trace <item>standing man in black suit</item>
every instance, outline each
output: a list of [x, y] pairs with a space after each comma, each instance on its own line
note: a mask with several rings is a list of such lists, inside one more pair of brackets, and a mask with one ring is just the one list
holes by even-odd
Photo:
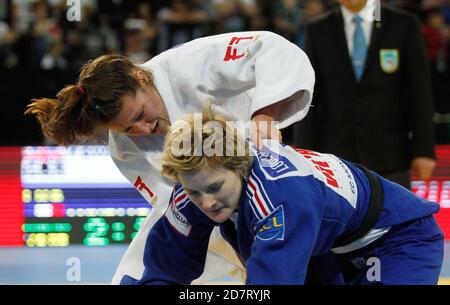
[[307, 26], [305, 30], [305, 49], [316, 72], [316, 83], [314, 96], [310, 113], [304, 121], [293, 126], [293, 144], [302, 147], [335, 154], [349, 160], [365, 165], [387, 178], [409, 188], [410, 184], [410, 169], [415, 169], [423, 180], [429, 179], [435, 166], [433, 122], [432, 123], [433, 105], [430, 79], [423, 41], [418, 20], [411, 15], [385, 7], [379, 7], [375, 0], [339, 0], [340, 6]]

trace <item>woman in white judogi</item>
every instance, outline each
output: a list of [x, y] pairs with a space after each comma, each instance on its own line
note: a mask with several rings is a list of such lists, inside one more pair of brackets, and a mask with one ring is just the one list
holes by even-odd
[[[93, 135], [98, 128], [108, 128], [111, 156], [121, 172], [140, 192], [153, 208], [119, 264], [112, 282], [117, 285], [125, 275], [139, 280], [144, 270], [143, 258], [146, 237], [153, 224], [161, 217], [167, 207], [173, 184], [161, 177], [158, 157], [162, 150], [165, 132], [170, 124], [188, 113], [200, 112], [205, 101], [212, 103], [213, 109], [236, 121], [277, 121], [280, 129], [300, 120], [306, 115], [311, 102], [314, 84], [314, 72], [306, 55], [301, 49], [280, 36], [270, 32], [238, 32], [200, 38], [171, 49], [138, 66], [134, 65], [122, 56], [112, 55], [103, 56], [87, 63], [81, 71], [78, 84], [66, 87], [58, 93], [57, 99], [35, 99], [29, 106], [28, 113], [36, 114], [46, 136], [60, 144], [71, 144], [84, 137]], [[192, 283], [203, 283], [227, 274], [237, 277], [244, 277], [245, 269], [232, 249], [221, 237], [219, 232], [215, 232], [211, 237], [204, 274]], [[253, 138], [280, 138], [278, 133], [256, 128]]]

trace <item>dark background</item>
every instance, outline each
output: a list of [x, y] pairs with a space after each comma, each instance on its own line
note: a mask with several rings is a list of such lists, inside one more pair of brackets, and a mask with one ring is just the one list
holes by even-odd
[[[303, 28], [305, 23], [336, 5], [335, 0], [150, 0], [82, 0], [81, 22], [68, 22], [66, 15], [67, 9], [66, 0], [0, 0], [0, 120], [1, 128], [0, 145], [40, 145], [45, 143], [35, 118], [22, 115], [31, 98], [54, 97], [64, 85], [76, 82], [79, 69], [86, 61], [105, 53], [123, 53], [137, 63], [141, 63], [175, 45], [198, 37], [231, 31], [266, 30], [277, 32], [301, 47], [303, 42]], [[436, 135], [438, 144], [450, 143], [450, 105], [449, 46], [450, 0], [383, 0], [384, 4], [403, 9], [415, 14], [422, 20], [430, 67], [432, 71], [436, 111]]]

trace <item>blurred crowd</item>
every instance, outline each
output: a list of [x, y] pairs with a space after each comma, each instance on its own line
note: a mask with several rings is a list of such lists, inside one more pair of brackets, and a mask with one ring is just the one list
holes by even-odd
[[[38, 125], [33, 119], [22, 115], [30, 99], [34, 97], [53, 97], [65, 84], [74, 83], [80, 67], [89, 59], [105, 53], [123, 53], [137, 63], [142, 63], [163, 51], [184, 42], [203, 36], [227, 32], [253, 30], [270, 30], [280, 34], [301, 47], [303, 43], [303, 28], [308, 21], [324, 13], [336, 4], [336, 0], [79, 0], [81, 4], [80, 21], [69, 21], [67, 14], [69, 4], [77, 1], [55, 0], [0, 0], [0, 95], [3, 105], [0, 117], [2, 128], [0, 145], [36, 145], [41, 143], [42, 139]], [[384, 4], [406, 10], [418, 16], [423, 23], [423, 33], [432, 74], [436, 108], [437, 143], [450, 143], [450, 75], [449, 70], [450, 0], [383, 0]]]

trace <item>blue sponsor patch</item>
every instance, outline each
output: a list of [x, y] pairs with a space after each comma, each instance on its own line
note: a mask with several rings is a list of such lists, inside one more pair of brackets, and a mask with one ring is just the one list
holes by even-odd
[[297, 169], [284, 155], [277, 154], [264, 146], [262, 150], [257, 152], [258, 158], [262, 169], [271, 177], [276, 178], [287, 173], [296, 171]]
[[280, 205], [266, 218], [262, 220], [255, 225], [254, 229], [256, 233], [256, 238], [263, 240], [273, 240], [271, 239], [283, 240], [284, 238], [285, 227], [284, 224], [284, 210], [282, 205]]

